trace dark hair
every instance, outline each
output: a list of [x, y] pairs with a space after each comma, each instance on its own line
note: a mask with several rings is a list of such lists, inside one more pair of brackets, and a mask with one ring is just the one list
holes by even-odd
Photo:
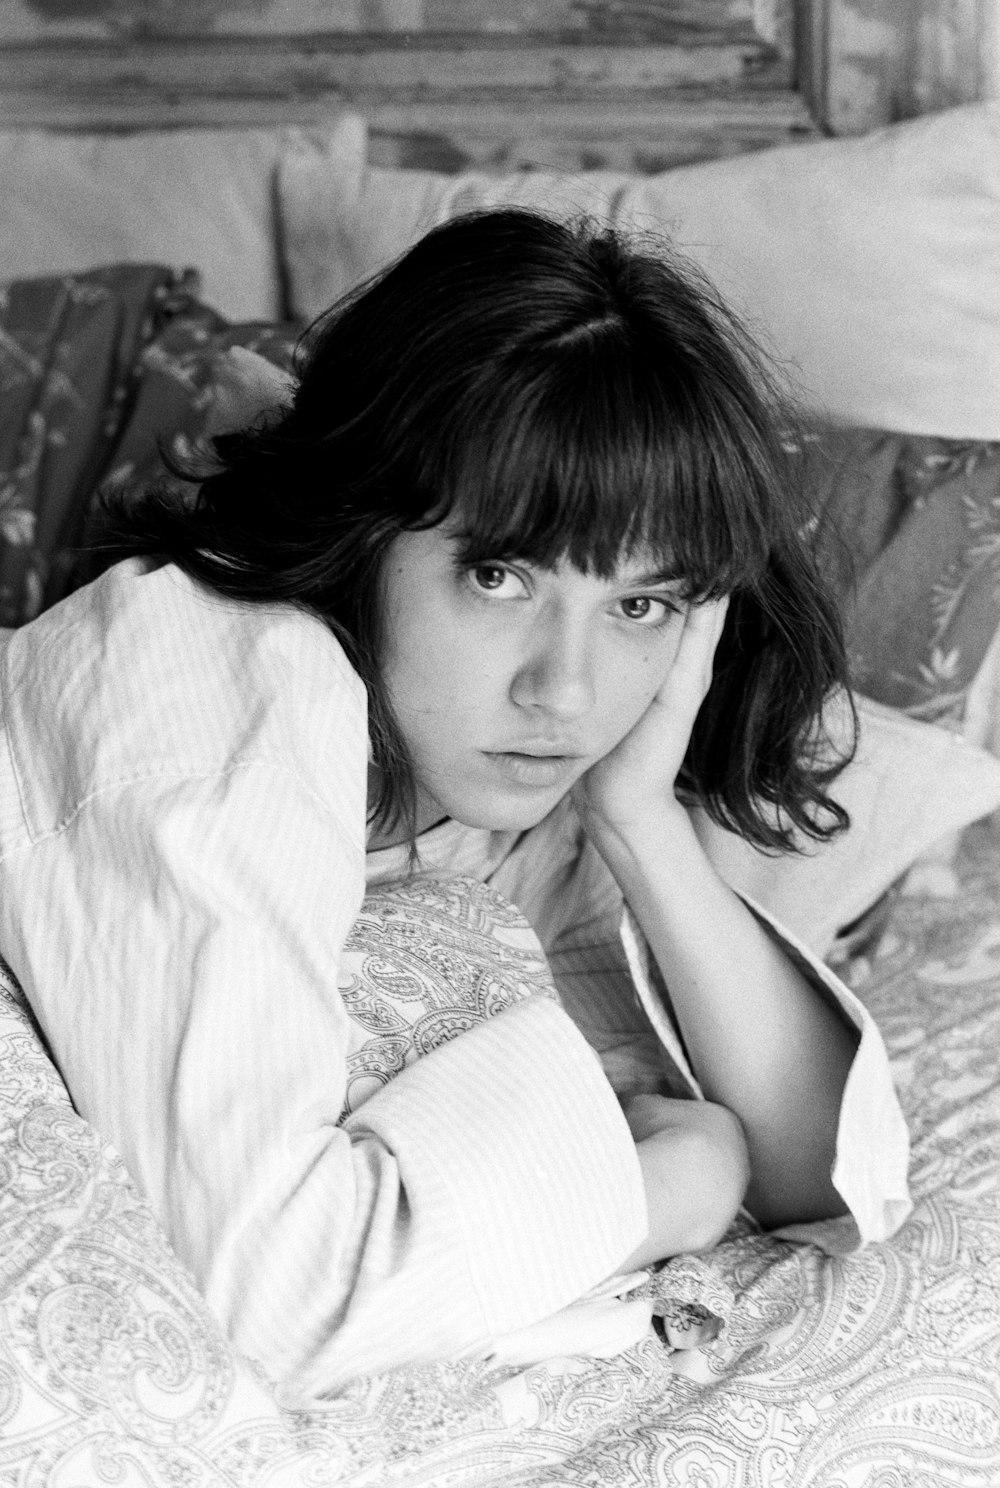
[[694, 729], [681, 784], [700, 798], [714, 819], [767, 849], [788, 848], [794, 829], [824, 839], [848, 822], [826, 789], [842, 764], [824, 740], [822, 706], [846, 673], [839, 618], [802, 531], [808, 516], [795, 497], [782, 438], [783, 403], [754, 343], [707, 283], [665, 249], [585, 224], [564, 225], [536, 213], [513, 209], [470, 214], [432, 230], [394, 265], [329, 310], [306, 332], [297, 355], [298, 384], [292, 405], [265, 424], [214, 438], [212, 468], [184, 472], [201, 483], [193, 503], [176, 486], [153, 489], [138, 502], [110, 499], [104, 545], [117, 557], [141, 552], [168, 558], [218, 592], [241, 599], [290, 601], [326, 618], [368, 687], [373, 755], [385, 782], [376, 817], [413, 826], [414, 783], [408, 757], [380, 681], [379, 577], [386, 548], [401, 531], [456, 518], [467, 561], [513, 558], [549, 566], [561, 559], [606, 578], [633, 544], [650, 545], [681, 577], [690, 598], [732, 596], [712, 686]]

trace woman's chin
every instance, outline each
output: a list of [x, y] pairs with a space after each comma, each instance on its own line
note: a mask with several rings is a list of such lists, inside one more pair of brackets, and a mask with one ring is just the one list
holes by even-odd
[[498, 831], [525, 831], [541, 822], [573, 788], [588, 763], [577, 756], [551, 756], [479, 751], [464, 769], [465, 761], [453, 760], [450, 771], [443, 768], [427, 773], [419, 784], [418, 824], [424, 827], [446, 816], [469, 827]]
[[439, 816], [443, 814], [469, 827], [499, 831], [525, 831], [535, 826], [547, 816], [568, 792], [569, 786], [545, 790], [489, 792], [447, 793], [450, 799], [438, 798], [440, 805]]

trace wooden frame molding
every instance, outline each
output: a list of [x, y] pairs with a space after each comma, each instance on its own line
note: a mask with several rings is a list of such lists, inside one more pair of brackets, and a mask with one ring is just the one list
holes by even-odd
[[857, 133], [905, 117], [1000, 92], [1000, 0], [704, 0], [636, 6], [600, 2], [536, 8], [548, 18], [586, 12], [586, 24], [573, 29], [458, 32], [452, 23], [470, 15], [485, 26], [483, 5], [461, 7], [434, 0], [443, 29], [231, 34], [208, 30], [190, 36], [134, 30], [102, 39], [60, 30], [0, 48], [0, 126], [85, 130], [326, 124], [346, 107], [362, 112], [370, 126], [373, 160], [454, 169], [542, 165], [651, 170], [828, 133]]
[[655, 40], [624, 25], [613, 33], [328, 32], [311, 34], [38, 40], [9, 45], [0, 52], [0, 127], [37, 127], [87, 130], [326, 123], [345, 107], [362, 112], [370, 126], [374, 158], [402, 164], [598, 167], [650, 169], [765, 146], [814, 132], [809, 113], [795, 87], [792, 60], [745, 19], [725, 20], [722, 6], [712, 4], [695, 20], [692, 5], [668, 26], [660, 19]]
[[831, 134], [854, 134], [942, 109], [1000, 96], [1000, 3], [995, 0], [826, 0], [821, 4], [800, 0], [797, 13], [799, 82], [818, 123]]

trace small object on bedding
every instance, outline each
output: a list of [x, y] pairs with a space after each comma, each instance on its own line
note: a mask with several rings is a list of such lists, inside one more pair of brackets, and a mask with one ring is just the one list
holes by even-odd
[[653, 1273], [645, 1290], [651, 1298], [654, 1317], [661, 1320], [657, 1331], [672, 1350], [686, 1350], [715, 1340], [722, 1332], [732, 1314], [736, 1301], [736, 1293], [727, 1280], [706, 1261], [694, 1254], [672, 1257]]

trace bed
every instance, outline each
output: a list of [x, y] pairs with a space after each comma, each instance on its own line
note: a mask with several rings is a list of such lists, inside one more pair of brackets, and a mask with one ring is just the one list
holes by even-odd
[[[495, 177], [369, 168], [361, 121], [343, 116], [327, 129], [57, 137], [12, 133], [0, 138], [0, 273], [0, 625], [19, 625], [90, 575], [78, 552], [99, 486], [139, 484], [162, 470], [162, 446], [195, 440], [226, 416], [233, 391], [288, 367], [305, 320], [434, 222], [460, 209], [513, 200], [667, 231], [704, 263], [791, 368], [812, 415], [794, 450], [818, 507], [849, 540], [843, 583], [854, 677], [865, 696], [863, 759], [850, 785], [857, 826], [834, 852], [777, 869], [754, 858], [726, 868], [779, 912], [855, 986], [884, 1031], [913, 1137], [913, 1212], [890, 1242], [838, 1259], [737, 1226], [713, 1253], [671, 1261], [653, 1281], [657, 1329], [614, 1361], [562, 1357], [525, 1369], [453, 1362], [362, 1380], [319, 1410], [300, 1412], [226, 1342], [112, 1148], [77, 1116], [12, 976], [0, 977], [0, 1485], [163, 1485], [562, 1485], [571, 1488], [995, 1488], [1000, 1479], [1000, 809], [998, 603], [1000, 588], [1000, 112], [976, 105], [851, 141], [827, 141], [640, 178], [604, 173]], [[456, 895], [457, 922], [474, 911]]]

